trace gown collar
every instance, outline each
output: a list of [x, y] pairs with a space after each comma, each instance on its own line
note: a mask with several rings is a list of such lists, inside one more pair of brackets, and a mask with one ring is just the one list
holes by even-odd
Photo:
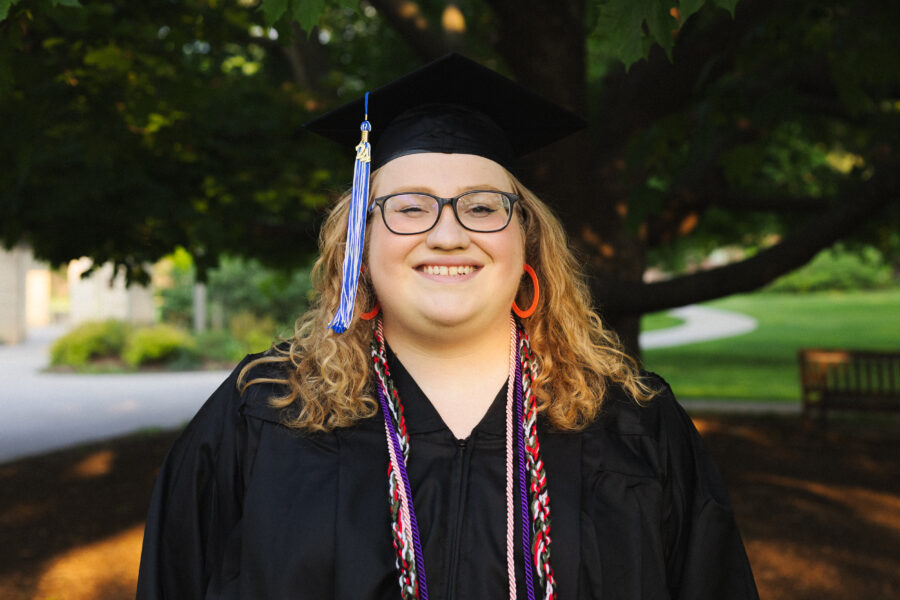
[[[402, 403], [407, 430], [411, 434], [420, 434], [444, 431], [451, 437], [455, 437], [431, 402], [388, 345], [386, 343], [387, 358], [391, 376]], [[505, 437], [506, 426], [505, 407], [508, 383], [504, 383], [484, 415], [470, 435], [477, 433]]]

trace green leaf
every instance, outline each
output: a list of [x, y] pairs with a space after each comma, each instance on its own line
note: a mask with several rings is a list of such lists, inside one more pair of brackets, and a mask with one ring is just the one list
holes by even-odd
[[682, 25], [694, 14], [702, 7], [706, 0], [681, 0], [678, 6]]
[[717, 5], [729, 11], [732, 17], [734, 17], [735, 10], [736, 4], [737, 6], [739, 0], [714, 0]]
[[670, 13], [668, 8], [665, 3], [659, 2], [654, 2], [654, 5], [647, 16], [647, 21], [649, 32], [653, 39], [662, 47], [670, 61], [672, 60], [672, 51], [674, 44], [673, 30], [678, 29], [678, 23]]
[[53, 0], [53, 5], [56, 6], [79, 7], [81, 7], [79, 0]]
[[293, 16], [303, 30], [309, 33], [318, 22], [325, 8], [325, 0], [292, 0], [291, 5]]
[[674, 42], [672, 32], [677, 29], [678, 23], [669, 12], [673, 6], [673, 0], [605, 0], [591, 5], [598, 11], [596, 32], [601, 32], [605, 39], [603, 45], [611, 49], [613, 54], [625, 63], [626, 68], [638, 60], [646, 57], [654, 43], [658, 43], [670, 58]]
[[645, 19], [645, 10], [648, 4], [652, 4], [653, 0], [611, 0], [601, 8], [601, 15], [598, 21], [599, 28], [607, 34], [609, 42], [619, 59], [623, 61], [627, 69], [635, 62], [644, 57], [643, 32], [642, 26]]
[[12, 0], [0, 0], [0, 21], [4, 20], [7, 16], [10, 8], [12, 4]]
[[263, 0], [260, 8], [263, 12], [268, 25], [271, 26], [282, 17], [282, 16], [288, 9], [289, 0]]

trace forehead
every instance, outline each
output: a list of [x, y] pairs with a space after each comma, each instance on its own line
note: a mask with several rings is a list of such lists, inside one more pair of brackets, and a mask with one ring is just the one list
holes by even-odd
[[480, 156], [465, 154], [418, 153], [398, 157], [380, 168], [373, 176], [372, 185], [372, 196], [380, 196], [401, 191], [425, 191], [447, 197], [454, 196], [466, 190], [486, 188], [512, 192], [512, 184], [508, 172], [496, 162]]

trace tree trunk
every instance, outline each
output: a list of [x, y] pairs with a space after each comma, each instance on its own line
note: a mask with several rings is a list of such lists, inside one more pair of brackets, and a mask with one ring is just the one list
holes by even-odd
[[[596, 156], [592, 135], [586, 130], [529, 156], [523, 171], [529, 174], [525, 181], [540, 197], [552, 205], [563, 222], [575, 251], [591, 276], [598, 273], [617, 280], [640, 282], [645, 266], [644, 252], [637, 239], [626, 230], [624, 220], [626, 190], [615, 187], [616, 173], [604, 173]], [[582, 116], [587, 116], [587, 94], [585, 10], [584, 0], [562, 0], [552, 3], [541, 0], [489, 0], [497, 18], [499, 36], [496, 46], [520, 83]], [[638, 354], [638, 318], [597, 306], [607, 326], [616, 330], [629, 353]]]

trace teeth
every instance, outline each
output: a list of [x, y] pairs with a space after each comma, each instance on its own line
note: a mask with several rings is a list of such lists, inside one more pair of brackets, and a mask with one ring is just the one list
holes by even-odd
[[429, 265], [425, 265], [422, 270], [427, 274], [446, 276], [457, 276], [466, 275], [472, 273], [475, 269], [472, 265], [460, 266]]

